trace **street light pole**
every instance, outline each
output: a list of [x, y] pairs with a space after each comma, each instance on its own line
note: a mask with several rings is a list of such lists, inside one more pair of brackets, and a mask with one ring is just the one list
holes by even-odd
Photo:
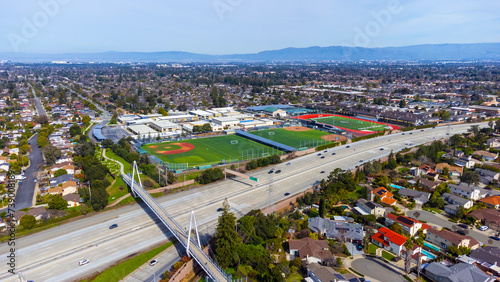
[[152, 272], [145, 268], [144, 269], [150, 273], [154, 274], [153, 275], [153, 282], [156, 282], [156, 276], [155, 272]]

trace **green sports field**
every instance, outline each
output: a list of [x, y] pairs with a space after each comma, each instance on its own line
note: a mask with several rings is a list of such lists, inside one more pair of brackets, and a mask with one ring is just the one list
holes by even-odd
[[386, 125], [374, 123], [369, 121], [360, 120], [344, 117], [338, 116], [330, 117], [325, 117], [311, 118], [311, 120], [315, 120], [316, 122], [321, 123], [332, 125], [348, 129], [360, 131], [383, 131], [387, 129]]
[[332, 134], [330, 133], [312, 129], [307, 131], [291, 131], [281, 128], [277, 129], [274, 129], [249, 132], [249, 133], [268, 139], [290, 146], [297, 148], [304, 147], [313, 147], [315, 146], [329, 143], [321, 138], [322, 136]]
[[[148, 154], [156, 156], [164, 162], [184, 164], [187, 163], [189, 167], [200, 165], [219, 163], [224, 159], [226, 162], [260, 157], [274, 154], [272, 153], [281, 154], [281, 151], [272, 148], [236, 135], [229, 135], [225, 136], [211, 137], [196, 139], [150, 144], [145, 144], [142, 148], [146, 150]], [[164, 154], [167, 152], [177, 150], [183, 147], [190, 151], [171, 154]], [[192, 149], [187, 148], [191, 146]], [[184, 143], [181, 145], [178, 143]]]

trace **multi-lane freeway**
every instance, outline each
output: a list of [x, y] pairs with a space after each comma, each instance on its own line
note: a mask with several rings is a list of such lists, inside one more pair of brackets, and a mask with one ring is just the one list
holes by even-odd
[[[103, 213], [16, 240], [17, 271], [23, 271], [27, 279], [38, 281], [72, 281], [94, 272], [100, 271], [121, 260], [167, 240], [168, 232], [149, 210], [146, 206], [138, 204]], [[327, 153], [321, 152], [325, 159], [313, 154], [292, 160], [290, 165], [280, 164], [275, 167], [282, 172], [274, 175], [274, 190], [271, 201], [276, 202], [285, 198], [284, 193], [296, 194], [308, 189], [317, 181], [325, 177], [336, 168], [351, 169], [367, 161], [388, 155], [392, 149], [395, 152], [407, 147], [410, 142], [417, 145], [467, 131], [472, 124], [465, 124], [448, 127], [443, 127], [389, 135], [350, 144], [349, 148], [342, 146], [330, 149]], [[158, 199], [159, 203], [168, 211], [183, 228], [189, 223], [189, 212], [194, 209], [201, 233], [213, 233], [218, 215], [217, 209], [221, 206], [222, 201], [227, 198], [236, 216], [240, 217], [251, 210], [265, 207], [269, 202], [267, 188], [269, 168], [248, 173], [259, 179], [258, 183], [237, 179], [230, 179], [192, 190], [174, 194]], [[8, 267], [5, 263], [0, 263], [0, 281], [16, 281], [18, 277], [7, 273]], [[78, 267], [78, 260], [89, 259], [91, 263]], [[1, 249], [0, 257], [6, 259], [7, 247]], [[107, 228], [114, 223], [118, 224], [118, 228], [112, 229]]]

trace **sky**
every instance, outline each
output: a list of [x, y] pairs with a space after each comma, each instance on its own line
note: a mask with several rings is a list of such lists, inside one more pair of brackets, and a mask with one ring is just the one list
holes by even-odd
[[280, 49], [289, 47], [334, 46], [379, 47], [450, 43], [481, 43], [500, 42], [500, 0], [483, 1], [441, 0], [301, 0], [175, 0], [150, 0], [146, 1], [128, 0], [26, 0], [22, 1], [0, 1], [0, 52], [47, 53], [78, 53], [112, 51], [154, 52], [159, 51], [182, 51], [206, 54], [239, 54]]

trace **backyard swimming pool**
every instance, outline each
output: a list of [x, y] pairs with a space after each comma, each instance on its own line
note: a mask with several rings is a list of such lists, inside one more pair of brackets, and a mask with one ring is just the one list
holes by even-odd
[[398, 189], [405, 188], [403, 187], [398, 185], [392, 184], [390, 184], [390, 187]]
[[421, 253], [428, 257], [430, 260], [435, 259], [436, 257], [435, 255], [431, 253], [424, 250], [422, 250]]
[[441, 250], [437, 247], [430, 244], [426, 242], [424, 242], [424, 245], [427, 247], [436, 251], [440, 251]]

